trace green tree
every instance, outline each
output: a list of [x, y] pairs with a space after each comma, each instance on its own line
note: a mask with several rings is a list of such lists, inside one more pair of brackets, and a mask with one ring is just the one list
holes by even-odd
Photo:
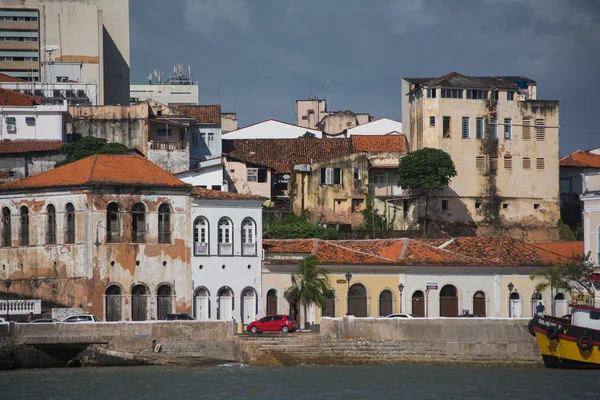
[[292, 285], [284, 291], [284, 297], [290, 304], [302, 306], [304, 310], [305, 322], [305, 326], [308, 322], [308, 316], [307, 309], [310, 305], [315, 304], [322, 308], [326, 304], [330, 290], [329, 279], [325, 270], [318, 267], [319, 261], [317, 257], [311, 254], [303, 258], [299, 263], [298, 268], [291, 276]]
[[316, 135], [314, 133], [307, 131], [301, 136], [298, 137], [301, 138], [316, 138]]
[[573, 241], [577, 240], [576, 234], [571, 230], [569, 226], [562, 221], [562, 219], [559, 219], [558, 225], [559, 235], [560, 240], [565, 241]]
[[365, 209], [361, 211], [363, 218], [363, 223], [357, 228], [360, 230], [368, 230], [373, 232], [373, 238], [375, 238], [374, 232], [377, 230], [382, 230], [385, 223], [386, 222], [384, 217], [380, 215], [378, 210], [374, 208], [374, 202], [373, 189], [371, 185], [369, 185], [365, 202]]
[[425, 194], [425, 214], [423, 231], [426, 233], [428, 213], [428, 201], [431, 190], [441, 190], [448, 186], [452, 177], [457, 175], [455, 166], [450, 155], [442, 150], [431, 148], [424, 148], [419, 150], [409, 153], [400, 159], [399, 166], [399, 178], [398, 185], [404, 189], [415, 191], [419, 191]]
[[105, 139], [92, 136], [86, 136], [76, 142], [63, 144], [59, 149], [59, 153], [65, 155], [65, 160], [56, 164], [55, 167], [68, 164], [81, 159], [97, 154], [127, 154], [127, 148], [125, 145], [118, 143], [110, 143]]
[[313, 238], [325, 240], [332, 240], [339, 239], [339, 235], [336, 229], [323, 227], [319, 225], [310, 223], [306, 219], [306, 213], [298, 216], [293, 213], [290, 213], [280, 218], [277, 218], [270, 222], [263, 223], [263, 237], [266, 239], [311, 239]]
[[596, 268], [590, 260], [590, 252], [587, 256], [573, 257], [573, 259], [546, 269], [535, 271], [529, 276], [533, 280], [539, 279], [539, 283], [537, 283], [535, 288], [537, 292], [542, 292], [549, 287], [559, 290], [561, 289], [570, 293], [576, 291], [582, 293], [586, 292], [589, 293], [594, 293], [593, 282], [587, 279], [590, 275], [596, 271]]

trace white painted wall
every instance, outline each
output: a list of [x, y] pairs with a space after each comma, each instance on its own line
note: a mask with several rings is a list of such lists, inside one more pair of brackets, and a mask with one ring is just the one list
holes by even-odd
[[317, 139], [322, 137], [322, 132], [312, 129], [301, 127], [291, 124], [274, 120], [268, 120], [251, 125], [250, 125], [228, 133], [223, 136], [224, 139], [276, 139], [297, 138], [303, 135], [308, 131], [316, 135]]
[[203, 168], [197, 171], [189, 171], [175, 175], [181, 180], [186, 183], [196, 186], [202, 186], [210, 189], [214, 186], [222, 186], [221, 191], [228, 191], [223, 186], [223, 165], [219, 163], [219, 164]]
[[198, 101], [199, 85], [130, 85], [130, 97], [136, 99], [141, 102], [151, 99], [163, 104], [170, 105], [198, 105]]
[[354, 135], [384, 135], [391, 132], [395, 132], [402, 133], [402, 123], [398, 121], [393, 120], [386, 118], [381, 118], [381, 119], [356, 126], [347, 130], [348, 137]]
[[[252, 320], [259, 318], [263, 315], [263, 306], [261, 285], [262, 245], [262, 202], [258, 200], [209, 200], [193, 199], [192, 206], [192, 229], [190, 238], [193, 246], [195, 222], [198, 217], [204, 216], [209, 221], [209, 255], [203, 256], [197, 256], [192, 247], [192, 282], [194, 299], [194, 313], [196, 313], [195, 299], [196, 289], [203, 287], [208, 289], [210, 301], [210, 320], [217, 320], [218, 293], [220, 288], [229, 287], [233, 292], [233, 309], [230, 316], [237, 321], [241, 321], [241, 310], [243, 301], [241, 294], [245, 288], [253, 288], [256, 296], [255, 303], [256, 310]], [[229, 217], [233, 224], [233, 256], [218, 256], [218, 222], [223, 217]], [[242, 221], [248, 217], [252, 218], [256, 224], [256, 256], [242, 256]], [[243, 321], [247, 323], [252, 321]]]
[[[0, 107], [0, 140], [21, 140], [26, 139], [49, 140], [63, 140], [64, 136], [64, 119], [67, 114], [67, 106], [66, 103], [62, 105], [15, 107]], [[15, 118], [16, 122], [16, 131], [8, 131], [7, 124], [7, 118]], [[34, 118], [35, 122], [27, 123], [27, 118]]]
[[[221, 126], [213, 124], [196, 124], [190, 131], [190, 168], [198, 168], [198, 162], [217, 157], [222, 156], [222, 139]], [[210, 133], [214, 139], [210, 144], [208, 140]]]

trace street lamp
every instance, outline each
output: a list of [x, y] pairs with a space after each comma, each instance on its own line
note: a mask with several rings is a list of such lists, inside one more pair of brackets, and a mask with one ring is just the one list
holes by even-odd
[[401, 282], [398, 286], [400, 297], [399, 295], [400, 308], [400, 312], [402, 312], [402, 295], [404, 288], [404, 286]]
[[346, 280], [348, 289], [347, 290], [347, 311], [346, 315], [350, 315], [349, 304], [350, 306], [349, 299], [349, 293], [350, 283], [352, 278], [352, 274], [349, 272], [348, 271], [345, 275]]
[[508, 313], [510, 319], [512, 317], [511, 302], [511, 295], [514, 288], [514, 283], [513, 285], [511, 281], [507, 286], [508, 290], [509, 290], [508, 307]]
[[426, 313], [425, 317], [428, 317], [428, 297], [430, 290], [429, 288], [426, 288], [426, 309]]
[[12, 283], [10, 279], [5, 279], [4, 282], [3, 282], [6, 289], [6, 318], [8, 322], [9, 312], [9, 289]]

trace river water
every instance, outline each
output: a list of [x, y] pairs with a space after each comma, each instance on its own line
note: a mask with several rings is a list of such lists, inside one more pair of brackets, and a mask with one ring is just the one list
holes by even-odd
[[0, 371], [0, 400], [43, 399], [47, 400], [90, 399], [167, 399], [171, 400], [188, 399], [325, 399], [329, 400], [376, 399], [500, 399], [504, 400], [527, 399], [600, 399], [599, 374], [593, 371], [551, 370], [540, 368], [509, 368], [408, 365], [362, 366], [304, 366], [283, 368], [269, 367], [252, 367], [236, 364], [226, 364], [222, 366], [193, 368], [175, 367], [146, 367], [55, 369]]

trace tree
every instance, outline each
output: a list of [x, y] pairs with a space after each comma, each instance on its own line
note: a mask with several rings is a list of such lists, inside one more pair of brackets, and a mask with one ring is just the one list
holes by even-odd
[[66, 159], [56, 164], [55, 167], [68, 164], [81, 159], [97, 154], [127, 154], [127, 148], [125, 145], [118, 143], [110, 143], [105, 139], [92, 136], [86, 136], [76, 142], [63, 144], [59, 149], [59, 153], [65, 155]]
[[369, 184], [366, 199], [365, 209], [361, 211], [363, 218], [363, 223], [357, 228], [372, 231], [373, 239], [375, 239], [375, 230], [382, 230], [385, 222], [384, 217], [380, 215], [378, 210], [374, 208], [374, 203], [373, 188]]
[[442, 150], [430, 148], [425, 148], [409, 153], [399, 160], [399, 176], [398, 185], [403, 188], [413, 191], [419, 191], [425, 194], [425, 207], [424, 232], [426, 232], [426, 227], [428, 215], [428, 198], [432, 190], [441, 190], [448, 186], [452, 177], [457, 175], [455, 166], [450, 155]]
[[323, 227], [319, 225], [310, 223], [306, 219], [306, 213], [303, 212], [300, 216], [290, 213], [274, 220], [270, 222], [265, 222], [262, 236], [266, 239], [313, 239], [332, 240], [339, 239], [339, 234], [336, 229]]
[[540, 279], [535, 288], [536, 291], [541, 292], [550, 287], [558, 290], [562, 289], [570, 293], [576, 291], [580, 293], [594, 293], [593, 281], [586, 279], [597, 269], [589, 259], [590, 253], [586, 256], [574, 257], [573, 259], [543, 270], [534, 271], [530, 276], [531, 280]]
[[292, 285], [284, 292], [284, 297], [290, 304], [303, 306], [304, 311], [305, 321], [305, 325], [308, 324], [308, 319], [307, 308], [311, 305], [315, 304], [322, 308], [326, 304], [330, 290], [329, 279], [325, 270], [318, 267], [319, 260], [316, 256], [311, 254], [305, 257], [299, 262], [298, 269], [291, 276]]
[[298, 138], [316, 138], [316, 135], [314, 133], [307, 131], [304, 134]]

